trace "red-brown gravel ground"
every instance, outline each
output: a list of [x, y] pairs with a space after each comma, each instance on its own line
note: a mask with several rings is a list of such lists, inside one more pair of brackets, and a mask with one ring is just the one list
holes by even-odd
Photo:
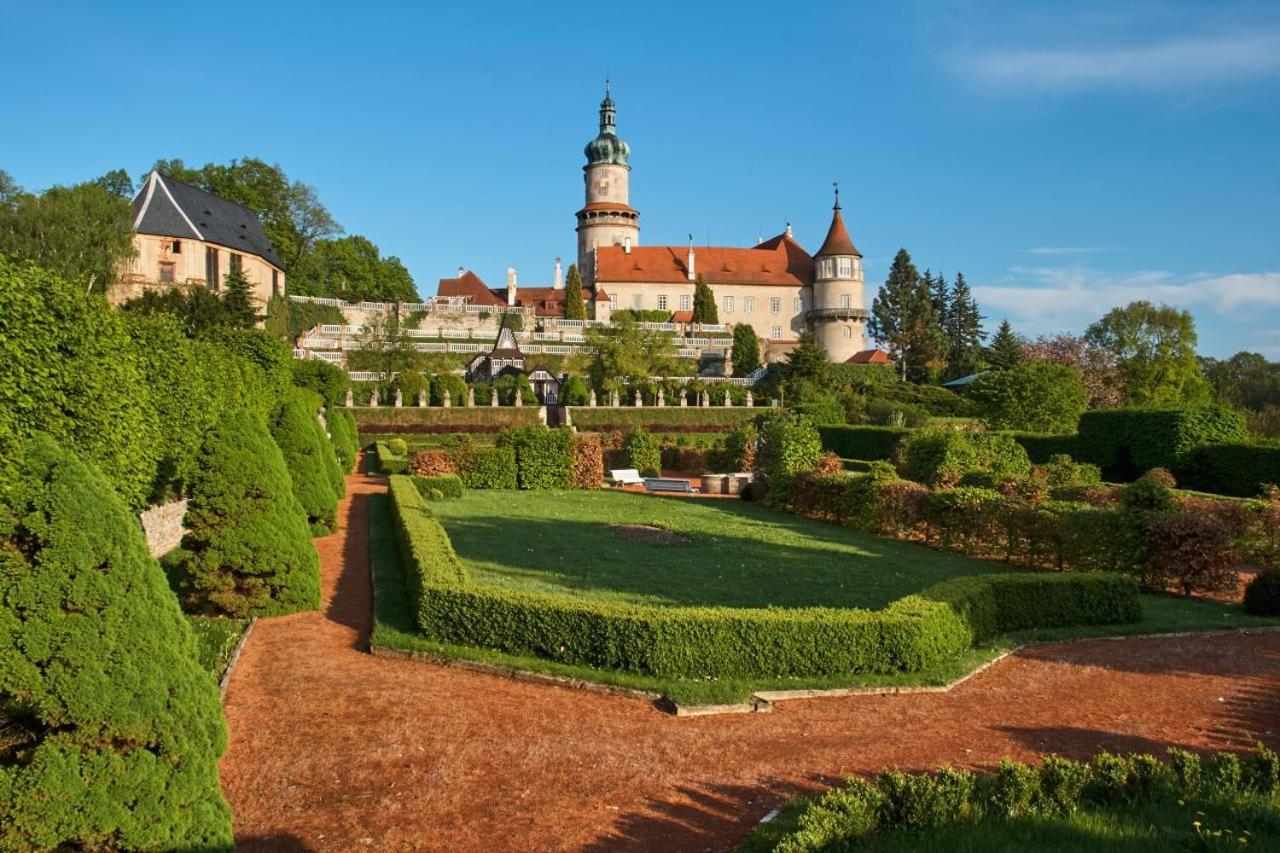
[[340, 532], [319, 540], [326, 604], [322, 611], [258, 621], [236, 667], [226, 702], [232, 744], [220, 767], [241, 847], [252, 850], [535, 850], [568, 849], [719, 850], [739, 842], [759, 818], [790, 795], [888, 765], [923, 770], [945, 763], [987, 768], [1006, 755], [1024, 759], [1050, 751], [1083, 758], [1101, 749], [1162, 752], [1167, 747], [1235, 747], [1260, 738], [1275, 747], [1280, 731], [1280, 633], [1085, 642], [1027, 648], [946, 694], [823, 699], [782, 704], [771, 714], [675, 719], [643, 701], [524, 683], [432, 664], [370, 657], [364, 650], [371, 623], [368, 497], [386, 487], [380, 477], [349, 476]]

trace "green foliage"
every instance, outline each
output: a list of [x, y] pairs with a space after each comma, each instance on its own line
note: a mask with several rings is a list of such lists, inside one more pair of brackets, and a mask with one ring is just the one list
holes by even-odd
[[569, 412], [573, 423], [579, 430], [601, 432], [624, 431], [634, 428], [644, 429], [653, 432], [725, 432], [755, 419], [759, 410], [738, 407], [688, 407], [668, 406], [662, 408], [652, 407], [598, 408], [576, 407]]
[[932, 486], [953, 484], [970, 471], [985, 470], [996, 476], [1021, 476], [1030, 472], [1031, 464], [1025, 450], [1009, 436], [996, 433], [972, 433], [948, 431], [924, 431], [913, 434], [900, 443], [896, 458], [899, 470], [905, 478]]
[[329, 430], [331, 444], [341, 472], [345, 474], [351, 472], [354, 468], [359, 450], [359, 442], [356, 432], [355, 422], [350, 412], [342, 409], [330, 408], [326, 413], [326, 419]]
[[344, 405], [347, 391], [350, 386], [350, 382], [347, 372], [342, 368], [319, 359], [302, 360], [296, 359], [291, 362], [293, 385], [313, 391], [321, 397], [326, 408], [332, 410]]
[[232, 849], [231, 815], [218, 787], [217, 762], [228, 741], [216, 684], [196, 663], [193, 637], [157, 563], [149, 555], [136, 520], [101, 474], [42, 435], [27, 443], [0, 501], [0, 719], [4, 720], [5, 749], [0, 755], [0, 847], [7, 849]]
[[761, 354], [759, 340], [753, 326], [745, 322], [734, 325], [731, 352], [731, 359], [733, 367], [733, 376], [744, 377], [758, 369], [761, 363]]
[[972, 792], [974, 776], [966, 771], [943, 768], [936, 776], [925, 774], [907, 774], [900, 771], [883, 771], [877, 776], [876, 786], [882, 796], [880, 811], [880, 825], [917, 829], [939, 826], [959, 818], [968, 813], [968, 802]]
[[434, 476], [413, 476], [413, 481], [420, 494], [428, 500], [437, 500], [461, 498], [463, 494], [463, 483], [459, 476], [447, 474]]
[[1159, 467], [1177, 471], [1190, 452], [1207, 445], [1245, 442], [1247, 436], [1244, 420], [1238, 412], [1214, 405], [1178, 409], [1142, 409], [1094, 410], [1082, 415], [1079, 423], [1078, 458], [1100, 466], [1106, 479], [1113, 481], [1127, 481], [1144, 471]]
[[787, 485], [790, 479], [813, 470], [822, 451], [821, 440], [817, 430], [809, 419], [803, 416], [784, 412], [767, 416], [759, 423], [759, 439], [755, 469], [772, 501], [785, 502]]
[[623, 441], [623, 448], [628, 467], [635, 469], [644, 477], [661, 477], [661, 455], [659, 442], [655, 436], [643, 429], [633, 429], [626, 434]]
[[626, 315], [620, 317], [615, 314], [610, 328], [592, 327], [586, 330], [587, 346], [592, 356], [588, 371], [592, 385], [600, 390], [621, 390], [629, 384], [647, 383], [652, 376], [678, 375], [677, 360], [670, 332], [644, 329]]
[[467, 392], [467, 385], [460, 376], [452, 373], [437, 373], [430, 379], [430, 401], [432, 406], [443, 406], [445, 391], [449, 393], [451, 406], [463, 406], [466, 400]]
[[1280, 570], [1271, 569], [1259, 573], [1246, 585], [1244, 597], [1244, 606], [1247, 611], [1256, 615], [1273, 616], [1280, 615]]
[[101, 298], [88, 298], [79, 287], [49, 272], [30, 266], [19, 266], [0, 255], [0, 418], [0, 483], [12, 476], [12, 466], [19, 443], [39, 430], [98, 466], [131, 508], [140, 509], [153, 491], [163, 447], [158, 419], [140, 362], [143, 357], [129, 335], [125, 316], [110, 309]]
[[815, 424], [819, 426], [838, 425], [845, 423], [845, 412], [843, 407], [835, 397], [828, 395], [816, 399], [811, 402], [799, 403], [788, 407], [791, 412], [807, 417]]
[[969, 394], [991, 426], [998, 429], [1053, 433], [1074, 432], [1080, 416], [1088, 406], [1088, 394], [1077, 372], [1072, 368], [1040, 361], [1027, 361], [1004, 370], [988, 371], [970, 385]]
[[406, 371], [415, 370], [421, 361], [415, 342], [397, 315], [378, 312], [368, 317], [362, 327], [357, 339], [357, 349], [347, 352], [347, 362], [349, 370], [374, 372], [386, 377]]
[[408, 472], [408, 461], [405, 454], [397, 454], [388, 442], [375, 442], [375, 453], [379, 472], [386, 474], [403, 474]]
[[308, 534], [306, 513], [294, 495], [284, 457], [262, 422], [248, 411], [224, 411], [207, 434], [200, 454], [197, 477], [193, 478], [185, 523], [188, 531], [182, 543], [187, 552], [182, 568], [187, 578], [182, 591], [195, 608], [215, 610], [232, 616], [271, 615], [319, 607], [320, 591], [318, 560]]
[[456, 455], [458, 474], [465, 488], [486, 489], [516, 489], [518, 484], [517, 475], [516, 453], [514, 447], [467, 447], [465, 451]]
[[563, 315], [565, 319], [585, 320], [587, 315], [585, 303], [583, 297], [583, 283], [576, 264], [570, 264], [566, 275], [564, 306]]
[[1003, 319], [986, 352], [986, 360], [993, 370], [1004, 370], [1011, 369], [1023, 361], [1026, 356], [1026, 345], [1023, 339], [1014, 332], [1008, 320]]
[[758, 439], [758, 432], [753, 424], [747, 423], [729, 432], [725, 439], [726, 468], [734, 472], [749, 472], [754, 470]]
[[265, 328], [271, 333], [291, 343], [304, 333], [320, 325], [346, 325], [347, 321], [341, 309], [335, 306], [304, 302], [296, 302], [284, 296], [272, 296], [268, 302]]
[[387, 441], [387, 446], [393, 455], [400, 456], [407, 456], [408, 452], [407, 442], [401, 438], [392, 438]]
[[1021, 816], [1030, 812], [1040, 797], [1040, 777], [1034, 767], [1005, 758], [1001, 760], [999, 767], [990, 781], [988, 799], [994, 815], [1009, 818]]
[[578, 376], [571, 376], [562, 386], [559, 397], [561, 406], [587, 406], [590, 400], [590, 389], [585, 380]]
[[704, 276], [699, 273], [695, 279], [695, 289], [693, 297], [692, 319], [694, 323], [703, 324], [719, 324], [718, 310], [713, 292], [705, 280]]
[[227, 326], [238, 329], [249, 329], [254, 327], [260, 319], [251, 291], [250, 285], [241, 268], [233, 265], [231, 270], [224, 276], [222, 300], [224, 321]]
[[335, 239], [322, 239], [314, 242], [298, 263], [291, 267], [289, 283], [292, 292], [306, 295], [337, 298], [352, 302], [413, 302], [418, 300], [415, 281], [398, 257], [381, 255], [379, 247], [363, 236], [353, 235]]
[[[468, 407], [455, 405], [448, 408], [406, 406], [399, 408], [384, 405], [377, 408], [359, 406], [353, 409], [352, 413], [361, 431], [368, 433], [474, 433], [499, 432], [505, 428], [535, 424], [539, 421], [538, 408], [505, 406], [498, 408], [483, 406]], [[477, 403], [481, 401], [482, 393], [477, 390]], [[356, 402], [367, 402], [364, 398]]]
[[225, 329], [211, 335], [210, 339], [255, 365], [262, 371], [264, 384], [261, 390], [263, 396], [254, 411], [269, 411], [275, 401], [285, 396], [292, 386], [293, 366], [292, 350], [288, 345], [260, 329], [234, 330]]
[[905, 378], [917, 382], [928, 378], [929, 364], [943, 354], [945, 342], [938, 309], [932, 288], [933, 280], [929, 273], [922, 277], [905, 249], [899, 249], [884, 284], [873, 301], [868, 331], [874, 339], [886, 345]]
[[1164, 305], [1156, 306], [1146, 301], [1135, 301], [1126, 306], [1113, 309], [1086, 330], [1085, 340], [1110, 355], [1115, 361], [1126, 402], [1130, 405], [1150, 407], [1205, 404], [1209, 397], [1209, 388], [1196, 353], [1197, 335], [1191, 313]]
[[573, 433], [567, 428], [551, 430], [543, 426], [528, 426], [504, 431], [499, 437], [497, 446], [515, 449], [518, 487], [522, 489], [564, 489], [573, 487]]
[[[139, 296], [123, 304], [122, 309], [131, 314], [147, 316], [161, 314], [174, 316], [179, 320], [186, 334], [192, 337], [204, 336], [223, 328], [248, 328], [243, 318], [247, 315], [244, 308], [246, 295], [244, 291], [226, 291], [220, 296], [205, 288], [196, 286], [187, 288], [147, 289]], [[278, 321], [267, 322], [270, 335], [282, 337], [276, 329]], [[248, 313], [253, 310], [251, 304]]]
[[1280, 484], [1280, 445], [1247, 444], [1231, 442], [1204, 445], [1184, 453], [1174, 467], [1180, 482], [1186, 488], [1232, 496], [1251, 497], [1260, 494], [1266, 486]]
[[132, 213], [130, 200], [115, 193], [100, 180], [69, 187], [55, 186], [38, 195], [11, 190], [0, 201], [0, 253], [19, 261], [34, 264], [69, 282], [81, 296], [94, 292], [102, 293], [122, 266], [137, 254], [133, 242]]
[[1048, 463], [1053, 456], [1061, 455], [1074, 456], [1077, 452], [1077, 437], [1075, 433], [1065, 434], [1046, 434], [1014, 431], [1007, 434], [1014, 440], [1023, 447], [1031, 461], [1036, 464]]
[[[957, 273], [953, 286], [947, 295], [947, 303], [941, 319], [945, 340], [945, 349], [948, 376], [955, 378], [971, 374], [978, 371], [982, 356], [982, 344], [985, 336], [982, 325], [983, 315], [962, 273]], [[945, 285], [945, 281], [939, 275], [939, 283]]]
[[283, 400], [274, 418], [271, 427], [272, 437], [282, 453], [290, 478], [293, 494], [306, 513], [313, 535], [323, 535], [336, 529], [338, 497], [333, 476], [336, 471], [336, 464], [331, 447], [313, 412], [300, 397], [293, 395]]

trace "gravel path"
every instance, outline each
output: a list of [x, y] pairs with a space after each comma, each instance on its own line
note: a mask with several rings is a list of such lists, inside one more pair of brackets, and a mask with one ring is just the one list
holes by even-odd
[[784, 703], [772, 714], [674, 719], [642, 701], [529, 684], [423, 663], [374, 658], [364, 652], [371, 621], [368, 512], [370, 496], [386, 488], [379, 477], [349, 476], [340, 532], [318, 540], [327, 603], [320, 612], [259, 620], [234, 671], [226, 701], [232, 744], [222, 763], [222, 778], [243, 850], [517, 850], [580, 849], [718, 850], [733, 847], [759, 818], [791, 794], [890, 765], [919, 770], [945, 763], [986, 768], [1006, 755], [1021, 758], [1048, 751], [1082, 757], [1102, 749], [1163, 751], [1167, 746], [1222, 747], [1280, 740], [1280, 633], [1087, 642], [1027, 648], [947, 694], [829, 699]]

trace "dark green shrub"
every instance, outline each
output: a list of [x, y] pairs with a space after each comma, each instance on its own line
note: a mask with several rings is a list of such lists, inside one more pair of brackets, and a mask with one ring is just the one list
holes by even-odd
[[637, 470], [643, 477], [661, 477], [661, 451], [659, 443], [656, 437], [642, 429], [635, 429], [628, 432], [623, 439], [623, 448], [627, 461], [627, 466]]
[[314, 416], [300, 397], [292, 396], [283, 401], [272, 423], [272, 435], [283, 456], [292, 486], [293, 495], [302, 506], [314, 535], [323, 535], [336, 529], [336, 519], [338, 500], [329, 471], [330, 466], [336, 470], [336, 462], [332, 462], [332, 452]]
[[459, 452], [456, 456], [459, 477], [466, 488], [487, 489], [517, 489], [517, 470], [515, 449], [511, 447], [468, 447], [465, 452]]
[[1188, 798], [1196, 795], [1200, 787], [1202, 770], [1200, 756], [1196, 753], [1174, 748], [1168, 750], [1170, 771], [1176, 793], [1183, 798]]
[[350, 473], [354, 468], [359, 450], [357, 438], [354, 433], [354, 422], [349, 413], [344, 410], [330, 408], [326, 414], [326, 421], [329, 431], [331, 445], [339, 466], [340, 471], [344, 474]]
[[898, 471], [907, 479], [933, 486], [954, 485], [966, 472], [984, 470], [996, 476], [1024, 476], [1030, 472], [1031, 464], [1024, 449], [1007, 435], [996, 433], [976, 433], [949, 431], [924, 431], [913, 434], [900, 444], [897, 456]]
[[1280, 615], [1280, 570], [1272, 569], [1260, 573], [1250, 580], [1245, 589], [1244, 600], [1244, 606], [1247, 611], [1255, 615], [1268, 616]]
[[732, 472], [749, 472], [754, 469], [758, 440], [758, 432], [753, 424], [744, 424], [728, 433], [725, 439], [725, 469]]
[[573, 488], [573, 433], [567, 428], [551, 430], [543, 426], [530, 426], [505, 431], [498, 437], [498, 446], [514, 448], [516, 457], [517, 481], [520, 489], [562, 489]]
[[834, 452], [842, 458], [865, 460], [892, 460], [902, 440], [913, 433], [911, 429], [877, 426], [819, 426], [818, 431], [820, 435], [823, 449]]
[[246, 411], [224, 412], [206, 436], [199, 460], [199, 472], [193, 479], [185, 522], [184, 593], [196, 608], [215, 610], [232, 616], [269, 615], [317, 608], [320, 600], [320, 582], [317, 555], [308, 535], [307, 516], [293, 493], [284, 457], [261, 421]]
[[452, 373], [440, 373], [433, 376], [430, 381], [430, 401], [432, 406], [443, 406], [445, 392], [449, 393], [451, 406], [464, 406], [468, 389], [466, 384], [460, 376]]
[[988, 786], [987, 801], [994, 814], [1004, 817], [1017, 817], [1028, 813], [1041, 797], [1040, 782], [1040, 775], [1034, 767], [1007, 759], [1002, 759], [997, 771]]
[[815, 424], [822, 425], [840, 425], [845, 423], [846, 419], [844, 409], [838, 399], [831, 395], [824, 395], [812, 401], [793, 405], [788, 408], [794, 413], [807, 417]]
[[392, 454], [399, 456], [408, 456], [408, 447], [406, 441], [401, 438], [392, 438], [387, 441], [387, 445]]
[[1221, 797], [1230, 797], [1240, 792], [1244, 781], [1244, 767], [1238, 755], [1228, 752], [1218, 752], [1202, 764], [1202, 790], [1210, 791]]
[[1280, 789], [1280, 755], [1269, 749], [1259, 741], [1256, 746], [1255, 752], [1245, 762], [1243, 769], [1243, 778], [1246, 785], [1253, 790], [1263, 793], [1273, 793]]
[[345, 405], [345, 399], [350, 382], [347, 372], [342, 368], [320, 359], [293, 359], [292, 364], [292, 381], [295, 386], [307, 389], [320, 395], [324, 406], [330, 410]]
[[815, 468], [823, 449], [818, 431], [807, 417], [788, 413], [776, 413], [763, 418], [759, 427], [759, 439], [755, 469], [771, 482], [782, 482], [792, 477], [807, 473]]
[[420, 494], [430, 500], [454, 499], [463, 497], [463, 484], [461, 479], [456, 475], [447, 474], [435, 476], [413, 476], [413, 481]]
[[290, 392], [290, 396], [300, 401], [310, 415], [308, 423], [318, 448], [321, 465], [328, 480], [336, 496], [341, 499], [345, 494], [345, 473], [342, 469], [322, 420], [324, 403], [319, 394], [308, 389], [294, 387]]
[[221, 328], [209, 337], [231, 352], [236, 354], [253, 364], [263, 373], [262, 397], [268, 410], [278, 400], [284, 397], [292, 386], [293, 364], [292, 349], [288, 344], [260, 329], [237, 329]]
[[1238, 443], [1221, 443], [1202, 446], [1185, 453], [1175, 465], [1177, 476], [1185, 488], [1232, 496], [1251, 497], [1260, 494], [1267, 485], [1280, 485], [1280, 445], [1261, 445]]
[[193, 636], [156, 563], [149, 555], [136, 520], [101, 474], [42, 435], [30, 441], [14, 464], [15, 475], [0, 498], [0, 719], [5, 719], [4, 748], [0, 756], [0, 847], [7, 850], [70, 849], [231, 850], [231, 815], [219, 788], [217, 761], [228, 743], [216, 684], [196, 663]]
[[967, 814], [969, 801], [974, 785], [974, 776], [966, 771], [943, 767], [937, 775], [923, 774], [906, 774], [899, 771], [881, 772], [877, 778], [876, 786], [881, 794], [880, 823], [886, 826], [917, 829], [940, 826]]
[[[575, 407], [569, 412], [573, 425], [582, 431], [602, 432], [625, 431], [636, 428], [654, 432], [725, 432], [754, 420], [760, 411], [754, 408], [713, 406], [708, 407], [668, 405], [662, 408], [652, 406], [615, 408], [601, 407]], [[670, 403], [679, 402], [673, 399]]]
[[879, 814], [883, 804], [883, 795], [878, 788], [858, 779], [849, 779], [844, 787], [828, 791], [806, 805], [797, 820], [796, 828], [774, 848], [777, 853], [802, 853], [828, 849], [832, 845], [843, 840], [857, 838], [875, 832], [879, 825]]
[[1111, 481], [1130, 481], [1142, 472], [1157, 467], [1178, 469], [1191, 452], [1206, 445], [1247, 442], [1247, 431], [1243, 416], [1234, 410], [1214, 405], [1180, 409], [1125, 409], [1088, 411], [1080, 417], [1077, 458], [1100, 466], [1105, 478]]
[[1045, 758], [1039, 769], [1039, 804], [1042, 809], [1051, 813], [1069, 813], [1075, 811], [1090, 777], [1090, 767], [1086, 764], [1054, 755]]
[[1053, 434], [1011, 431], [1006, 433], [1023, 447], [1033, 464], [1046, 464], [1053, 456], [1062, 455], [1073, 457], [1077, 454], [1077, 437], [1076, 433], [1064, 434]]
[[1101, 480], [1101, 471], [1097, 466], [1086, 463], [1078, 463], [1072, 460], [1070, 456], [1063, 454], [1054, 454], [1043, 464], [1037, 466], [1032, 472], [1039, 478], [1043, 479], [1051, 489], [1056, 487], [1099, 484]]
[[559, 398], [560, 404], [564, 406], [587, 406], [590, 400], [590, 388], [582, 377], [572, 375], [563, 385], [560, 391]]

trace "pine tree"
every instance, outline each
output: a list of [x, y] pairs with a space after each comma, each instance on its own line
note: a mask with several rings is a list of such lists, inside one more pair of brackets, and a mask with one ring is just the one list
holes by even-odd
[[693, 302], [693, 322], [701, 324], [719, 324], [718, 312], [713, 293], [702, 275], [698, 274], [695, 281], [695, 290]]
[[952, 304], [952, 294], [944, 275], [940, 274], [935, 277], [931, 277], [930, 272], [926, 269], [925, 278], [930, 288], [932, 307], [939, 327], [945, 331], [948, 324], [950, 311]]
[[565, 287], [565, 297], [563, 303], [563, 318], [574, 320], [586, 320], [586, 307], [582, 296], [583, 284], [580, 274], [575, 264], [571, 264], [568, 269]]
[[732, 342], [731, 357], [733, 368], [733, 376], [742, 377], [746, 376], [758, 368], [761, 362], [761, 354], [758, 336], [750, 323], [740, 322], [734, 326]]
[[901, 248], [895, 257], [886, 281], [873, 301], [869, 329], [874, 338], [888, 347], [898, 365], [904, 380], [919, 381], [927, 377], [929, 364], [939, 356], [942, 349], [942, 335], [934, 305], [933, 278], [926, 279], [920, 275], [906, 250]]
[[216, 684], [195, 660], [195, 641], [158, 564], [149, 554], [137, 520], [100, 472], [40, 434], [19, 451], [15, 474], [0, 497], [0, 715], [3, 746], [0, 756], [0, 850], [231, 850], [232, 817], [218, 785], [217, 762], [228, 741]]
[[967, 375], [976, 372], [985, 334], [982, 327], [983, 316], [976, 301], [962, 273], [958, 273], [951, 289], [948, 307], [942, 322], [947, 344], [946, 358], [948, 366], [948, 373], [952, 378]]
[[1024, 345], [1022, 340], [1013, 330], [1006, 317], [1001, 323], [986, 352], [987, 361], [993, 369], [1005, 369], [1010, 368], [1024, 361]]
[[261, 318], [258, 314], [251, 295], [249, 282], [240, 268], [233, 268], [225, 278], [225, 291], [221, 299], [226, 323], [235, 328], [253, 328]]

